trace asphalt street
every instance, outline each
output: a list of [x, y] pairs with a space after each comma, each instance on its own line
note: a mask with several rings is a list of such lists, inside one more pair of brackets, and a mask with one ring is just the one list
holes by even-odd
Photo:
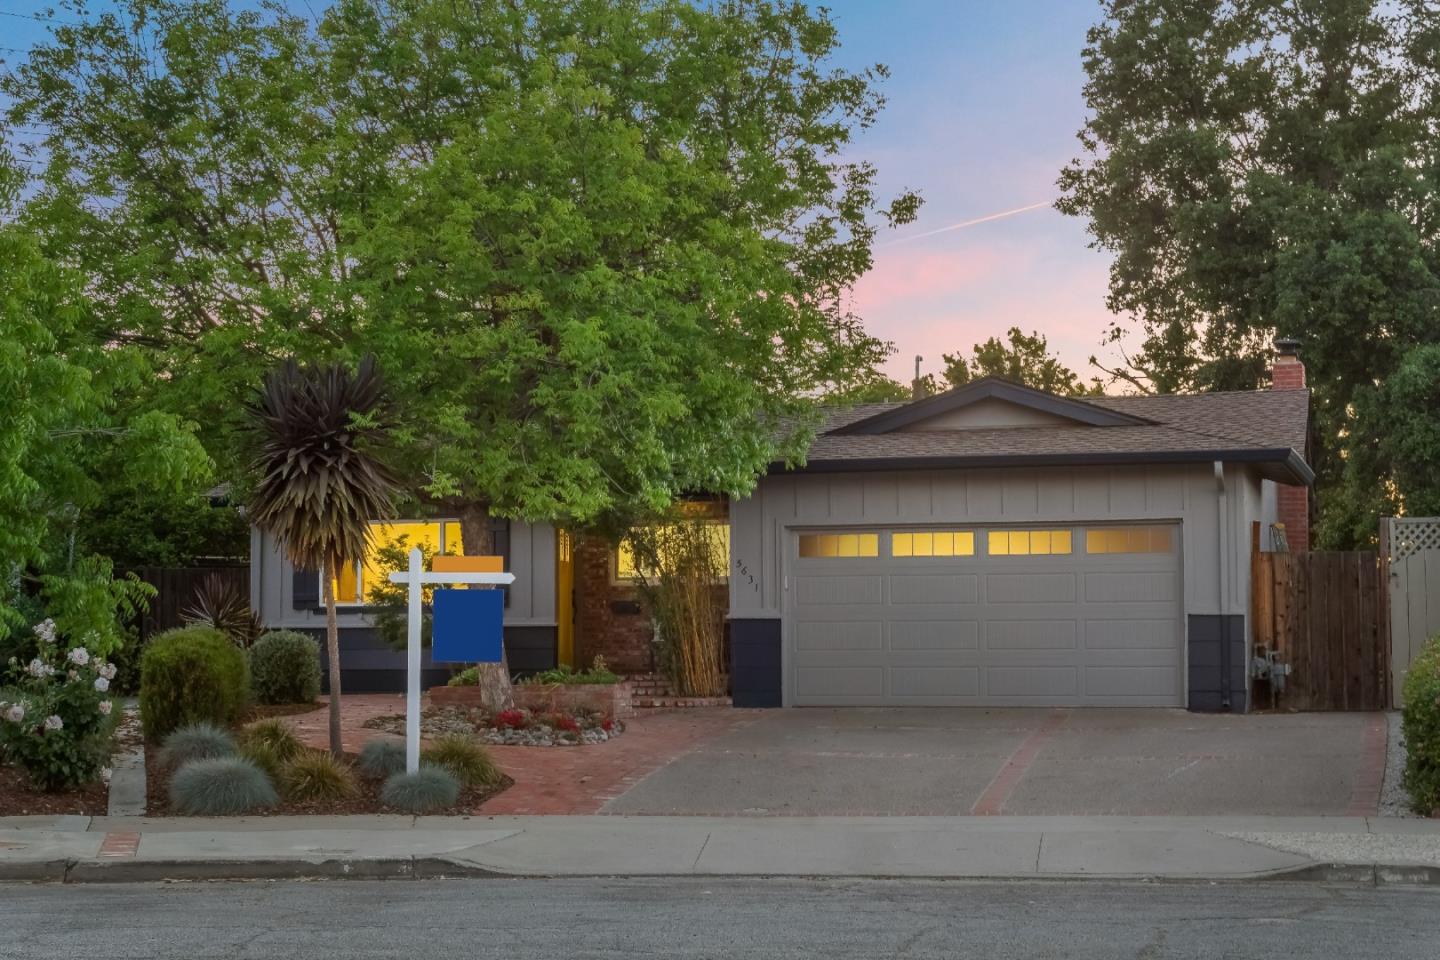
[[1433, 960], [1440, 937], [1440, 888], [1343, 886], [1294, 883], [1232, 884], [1122, 884], [1099, 882], [1013, 882], [576, 880], [361, 881], [37, 886], [0, 886], [0, 957], [43, 960], [126, 958], [503, 958], [507, 960], [567, 960], [571, 958], [864, 958], [891, 957], [1080, 958], [1368, 958]]

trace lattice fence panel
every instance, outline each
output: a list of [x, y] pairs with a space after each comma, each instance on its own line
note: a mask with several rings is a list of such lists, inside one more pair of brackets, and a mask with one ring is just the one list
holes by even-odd
[[1390, 550], [1392, 562], [1403, 560], [1418, 553], [1426, 551], [1440, 551], [1440, 518], [1397, 518], [1392, 521]]

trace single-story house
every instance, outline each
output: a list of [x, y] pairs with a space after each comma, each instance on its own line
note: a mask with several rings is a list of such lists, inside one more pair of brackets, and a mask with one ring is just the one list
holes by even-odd
[[[715, 517], [729, 532], [716, 545], [728, 551], [730, 682], [736, 706], [935, 705], [994, 706], [1149, 706], [1241, 711], [1249, 705], [1251, 522], [1261, 521], [1267, 544], [1278, 521], [1292, 549], [1306, 549], [1308, 537], [1307, 393], [1295, 343], [1281, 340], [1269, 391], [1066, 398], [993, 378], [911, 402], [865, 405], [829, 414], [800, 469], [775, 464], [749, 497], [721, 505]], [[512, 669], [526, 672], [562, 662], [584, 665], [597, 652], [622, 673], [653, 669], [652, 635], [627, 576], [625, 556], [603, 540], [568, 537], [548, 525], [498, 522], [497, 539], [517, 580], [506, 602], [505, 639]], [[252, 557], [252, 598], [266, 625], [318, 631], [324, 627], [316, 572], [291, 570], [273, 543], [256, 532]], [[344, 667], [350, 689], [400, 689], [404, 658], [376, 641], [363, 606], [367, 564], [341, 578]], [[454, 546], [459, 524], [440, 520], [392, 525], [443, 549]]]

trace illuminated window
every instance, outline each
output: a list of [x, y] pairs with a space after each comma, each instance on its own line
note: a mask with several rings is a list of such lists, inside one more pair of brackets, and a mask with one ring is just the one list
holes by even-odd
[[802, 534], [799, 538], [799, 555], [803, 558], [870, 558], [879, 556], [879, 533], [844, 533], [826, 534]]
[[[718, 520], [704, 524], [704, 529], [713, 561], [721, 578], [727, 578], [730, 564], [730, 533], [728, 521]], [[628, 541], [622, 539], [614, 554], [614, 578], [616, 582], [626, 582], [638, 580], [642, 571], [638, 569], [633, 550]], [[657, 542], [663, 550], [669, 534], [676, 530], [675, 526], [666, 525], [658, 528]]]
[[336, 578], [335, 587], [336, 603], [341, 604], [360, 604], [365, 602], [368, 587], [379, 581], [384, 574], [379, 565], [379, 552], [383, 547], [399, 544], [403, 538], [405, 548], [422, 547], [429, 553], [450, 554], [463, 554], [463, 548], [459, 521], [395, 521], [371, 523], [371, 541], [365, 560], [341, 570]]
[[891, 534], [891, 556], [896, 557], [946, 557], [973, 556], [975, 552], [975, 534], [971, 531], [934, 531], [930, 532], [899, 532]]
[[987, 532], [987, 552], [991, 556], [1067, 555], [1072, 552], [1072, 535], [1069, 529], [1038, 529], [1034, 530], [993, 530]]
[[1100, 554], [1169, 553], [1173, 549], [1172, 527], [1163, 525], [1149, 526], [1130, 526], [1099, 528], [1087, 528], [1085, 533], [1087, 554]]

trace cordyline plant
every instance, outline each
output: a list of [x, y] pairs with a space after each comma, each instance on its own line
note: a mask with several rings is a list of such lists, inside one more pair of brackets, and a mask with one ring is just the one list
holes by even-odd
[[273, 535], [295, 567], [323, 571], [330, 695], [329, 716], [331, 752], [341, 755], [340, 712], [341, 683], [334, 572], [363, 559], [370, 539], [370, 521], [389, 518], [396, 484], [393, 474], [372, 452], [386, 432], [380, 416], [384, 384], [373, 358], [367, 355], [353, 372], [344, 364], [302, 367], [292, 360], [267, 376], [262, 390], [249, 409], [260, 438], [260, 450], [253, 463], [258, 480], [249, 505], [255, 524]]

